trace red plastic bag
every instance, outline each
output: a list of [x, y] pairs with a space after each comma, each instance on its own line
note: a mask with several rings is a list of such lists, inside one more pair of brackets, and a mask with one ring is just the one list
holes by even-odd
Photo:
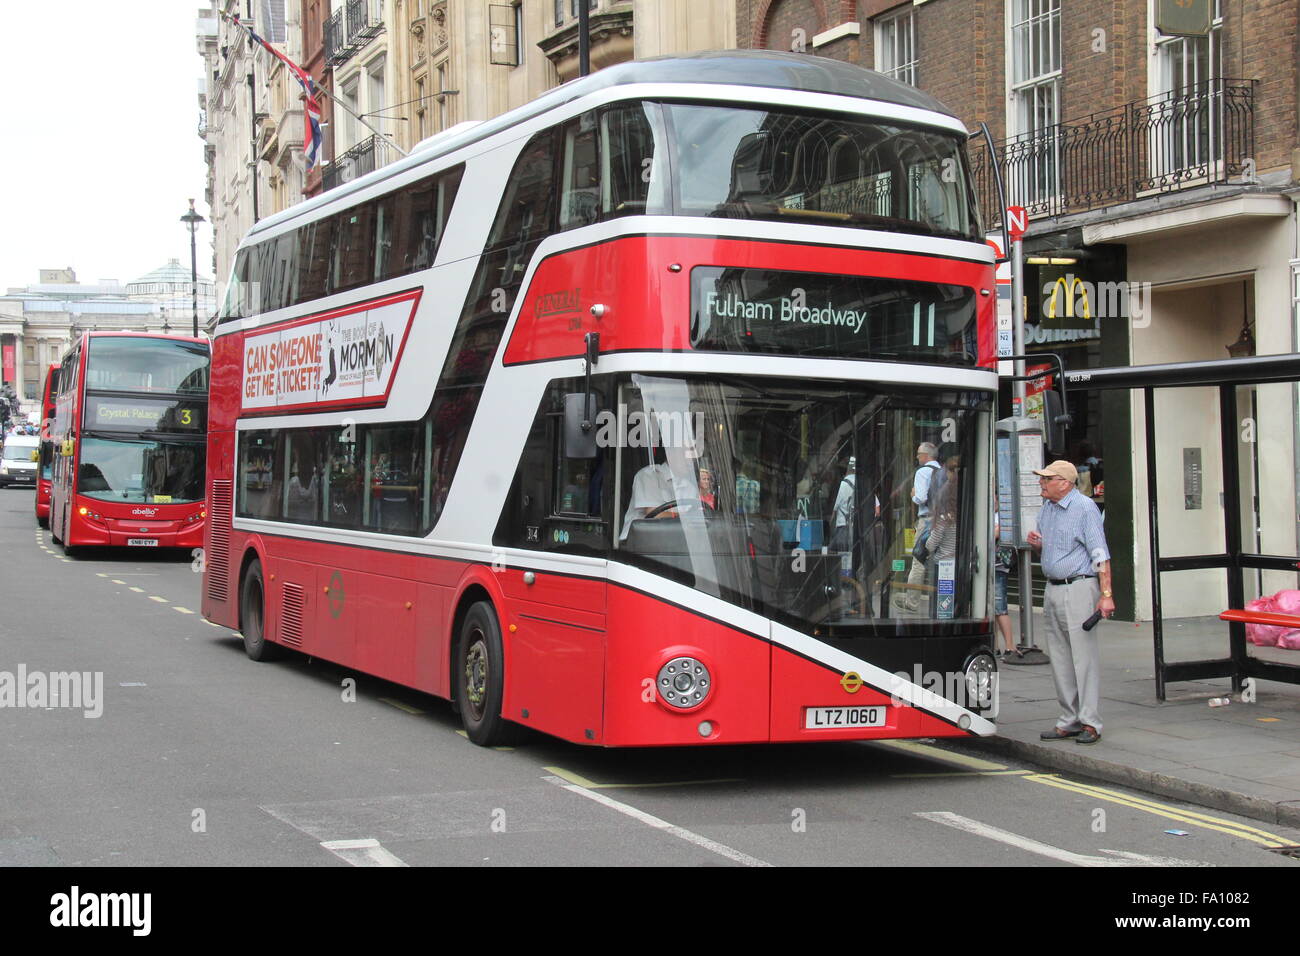
[[[1283, 590], [1274, 595], [1274, 603], [1280, 613], [1300, 616], [1300, 590]], [[1291, 629], [1283, 629], [1283, 633], [1278, 636], [1277, 646], [1300, 651], [1300, 627]]]

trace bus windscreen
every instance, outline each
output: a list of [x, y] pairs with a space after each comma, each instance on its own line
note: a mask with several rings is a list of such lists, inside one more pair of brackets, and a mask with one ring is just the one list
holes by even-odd
[[206, 396], [208, 390], [209, 354], [207, 346], [197, 342], [124, 336], [120, 337], [95, 337], [91, 342], [87, 367], [85, 388], [95, 390], [192, 394]]
[[203, 446], [194, 442], [127, 440], [87, 437], [81, 443], [77, 487], [78, 493], [99, 500], [154, 504], [176, 504], [197, 502], [204, 498]]

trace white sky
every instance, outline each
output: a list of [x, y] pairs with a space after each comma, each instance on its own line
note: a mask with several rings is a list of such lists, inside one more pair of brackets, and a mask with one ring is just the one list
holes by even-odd
[[[200, 0], [131, 0], [126, 4], [97, 0], [23, 3], [0, 32], [0, 225], [0, 290], [37, 283], [39, 268], [74, 268], [81, 283], [113, 278], [128, 283], [176, 258], [189, 267], [189, 228], [179, 220], [194, 197], [198, 213], [207, 218], [202, 140], [198, 136], [198, 83], [205, 69], [194, 38]], [[211, 231], [206, 221], [198, 229], [198, 273], [212, 277]]]

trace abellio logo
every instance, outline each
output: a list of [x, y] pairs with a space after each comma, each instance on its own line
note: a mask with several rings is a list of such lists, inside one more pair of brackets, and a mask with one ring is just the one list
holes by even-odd
[[54, 927], [67, 928], [95, 927], [130, 927], [134, 936], [148, 936], [151, 931], [151, 893], [83, 893], [77, 885], [73, 885], [68, 893], [56, 893], [51, 898], [50, 924]]

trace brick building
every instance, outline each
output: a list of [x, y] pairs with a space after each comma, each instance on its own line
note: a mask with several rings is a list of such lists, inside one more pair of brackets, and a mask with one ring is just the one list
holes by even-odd
[[[1300, 235], [1297, 230], [1300, 32], [1294, 0], [1207, 0], [1208, 36], [1168, 36], [1156, 27], [1161, 0], [913, 0], [740, 0], [737, 5], [737, 46], [803, 50], [889, 72], [935, 95], [975, 130], [987, 123], [1012, 204], [1026, 206], [1032, 223], [1026, 237], [1027, 349], [1061, 353], [1067, 369], [1210, 359], [1296, 351], [1300, 331], [1295, 308], [1300, 292]], [[1141, 401], [1124, 394], [1080, 397], [1065, 452], [1079, 461], [1086, 441], [1105, 461], [1107, 525], [1117, 557], [1117, 596], [1123, 616], [1150, 617], [1145, 462], [1129, 450], [1143, 441], [1145, 418]], [[1201, 553], [1222, 539], [1216, 397], [1207, 389], [1157, 393], [1158, 453], [1167, 463], [1161, 472], [1162, 552]], [[1287, 555], [1297, 551], [1297, 394], [1290, 385], [1269, 385], [1240, 395], [1243, 525], [1256, 531], [1247, 549]], [[1179, 572], [1163, 578], [1166, 614], [1208, 614], [1227, 606], [1223, 572]], [[976, 140], [970, 154], [987, 227], [1000, 222], [989, 149]], [[1184, 494], [1184, 457], [1201, 460], [1206, 485], [1199, 495]], [[1264, 573], [1248, 582], [1248, 592], [1295, 585], [1292, 576]]]

